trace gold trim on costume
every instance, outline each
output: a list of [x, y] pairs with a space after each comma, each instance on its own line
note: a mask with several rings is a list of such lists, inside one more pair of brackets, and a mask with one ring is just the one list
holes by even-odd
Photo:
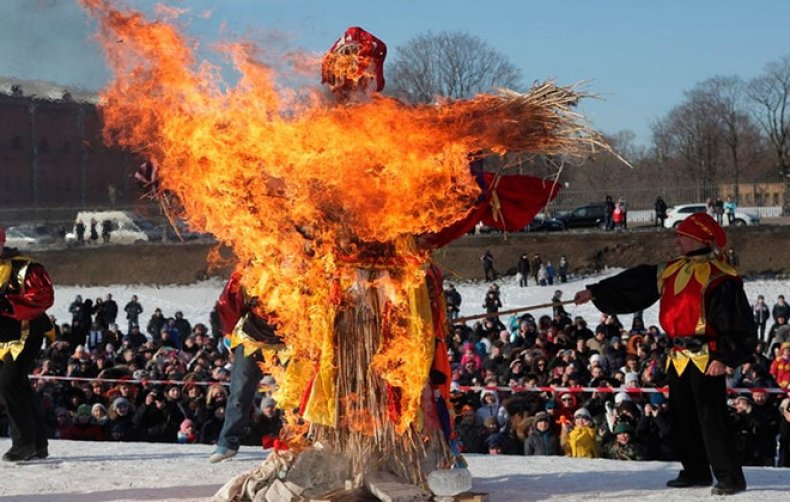
[[706, 371], [710, 358], [709, 347], [707, 343], [704, 343], [700, 351], [692, 352], [687, 349], [677, 350], [671, 350], [667, 362], [667, 371], [670, 365], [673, 365], [678, 376], [682, 376], [690, 361], [703, 373]]
[[6, 355], [10, 353], [13, 360], [15, 361], [24, 348], [25, 343], [29, 335], [30, 331], [29, 321], [20, 321], [21, 327], [21, 335], [19, 339], [0, 343], [0, 360], [4, 359]]

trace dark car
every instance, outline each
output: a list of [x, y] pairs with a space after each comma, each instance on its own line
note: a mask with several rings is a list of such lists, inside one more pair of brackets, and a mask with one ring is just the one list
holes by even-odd
[[566, 229], [571, 228], [575, 228], [594, 227], [603, 228], [605, 224], [605, 218], [606, 204], [589, 204], [578, 207], [569, 212], [557, 216], [556, 219], [562, 223]]
[[545, 231], [560, 231], [565, 229], [564, 224], [559, 220], [538, 215], [524, 228], [524, 232]]

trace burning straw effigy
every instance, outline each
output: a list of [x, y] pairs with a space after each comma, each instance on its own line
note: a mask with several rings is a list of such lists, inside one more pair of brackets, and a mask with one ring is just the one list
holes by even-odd
[[[418, 500], [457, 493], [472, 486], [452, 434], [447, 403], [450, 377], [446, 362], [444, 310], [440, 274], [431, 264], [431, 251], [462, 235], [486, 214], [504, 228], [519, 224], [508, 215], [506, 189], [510, 182], [521, 219], [530, 218], [557, 193], [552, 180], [516, 179], [470, 170], [470, 162], [483, 156], [516, 152], [584, 158], [604, 144], [573, 109], [582, 95], [574, 89], [545, 83], [525, 93], [508, 92], [417, 107], [378, 95], [338, 103], [320, 89], [284, 89], [278, 85], [275, 65], [262, 63], [252, 44], [228, 44], [221, 47], [241, 75], [235, 86], [224, 83], [216, 66], [195, 60], [196, 41], [186, 39], [171, 23], [176, 13], [164, 9], [154, 22], [137, 13], [121, 11], [107, 0], [80, 0], [99, 21], [99, 36], [116, 78], [101, 94], [105, 140], [143, 155], [158, 167], [158, 191], [195, 228], [212, 233], [233, 251], [243, 270], [243, 287], [258, 300], [256, 309], [278, 326], [287, 351], [265, 365], [280, 385], [275, 399], [289, 413], [287, 431], [259, 468], [231, 479], [216, 497], [225, 500], [340, 500], [364, 489], [385, 499], [395, 493]], [[379, 75], [366, 73], [363, 52], [336, 50], [337, 62], [349, 54], [359, 59], [344, 68], [374, 82]], [[304, 57], [290, 62], [293, 72], [314, 60]]]

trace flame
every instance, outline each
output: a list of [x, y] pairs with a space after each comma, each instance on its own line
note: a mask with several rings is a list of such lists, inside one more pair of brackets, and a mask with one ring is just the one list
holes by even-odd
[[[272, 316], [296, 360], [312, 364], [331, 362], [333, 317], [349, 284], [348, 264], [384, 262], [397, 265], [399, 273], [390, 275], [387, 295], [393, 306], [391, 335], [374, 359], [373, 369], [404, 392], [404, 424], [414, 420], [428, 369], [421, 358], [432, 350], [432, 338], [417, 333], [431, 331], [410, 299], [424, 282], [423, 268], [428, 252], [414, 245], [414, 236], [444, 228], [467, 214], [480, 192], [468, 168], [470, 153], [486, 149], [500, 152], [527, 145], [533, 152], [554, 153], [566, 146], [550, 138], [561, 125], [551, 114], [518, 102], [519, 121], [492, 96], [434, 106], [411, 106], [380, 96], [349, 106], [337, 106], [318, 89], [282, 88], [274, 67], [258, 61], [259, 48], [245, 43], [226, 44], [221, 47], [241, 76], [233, 86], [223, 81], [219, 67], [196, 59], [197, 42], [184, 36], [170, 23], [179, 10], [160, 9], [165, 20], [147, 20], [141, 13], [118, 10], [109, 0], [81, 0], [82, 5], [99, 21], [99, 38], [115, 77], [101, 95], [106, 141], [143, 154], [158, 164], [162, 189], [177, 196], [191, 227], [210, 232], [233, 250], [244, 270], [244, 287], [260, 300], [260, 311]], [[281, 395], [297, 396], [309, 384], [305, 377], [282, 383]]]

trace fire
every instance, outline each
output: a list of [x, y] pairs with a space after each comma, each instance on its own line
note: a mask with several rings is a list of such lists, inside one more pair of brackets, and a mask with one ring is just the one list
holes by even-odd
[[[191, 225], [232, 248], [245, 270], [245, 288], [260, 299], [259, 311], [273, 316], [291, 351], [294, 366], [310, 367], [331, 362], [333, 320], [354, 277], [349, 272], [355, 264], [383, 261], [382, 266], [397, 265], [398, 274], [389, 274], [385, 288], [392, 310], [389, 338], [376, 355], [372, 369], [403, 391], [403, 417], [399, 430], [415, 419], [428, 370], [424, 356], [432, 350], [432, 339], [418, 333], [429, 330], [409, 299], [424, 281], [423, 265], [428, 253], [415, 244], [414, 237], [444, 228], [465, 215], [481, 192], [469, 171], [470, 153], [486, 149], [500, 152], [523, 145], [546, 154], [562, 150], [562, 145], [538, 140], [559, 125], [548, 116], [533, 129], [498, 109], [491, 96], [439, 106], [410, 106], [381, 96], [352, 106], [338, 106], [316, 89], [286, 89], [278, 86], [276, 70], [256, 59], [257, 48], [247, 43], [222, 46], [241, 76], [235, 86], [223, 82], [219, 67], [195, 59], [196, 44], [166, 21], [149, 21], [141, 13], [120, 11], [108, 0], [80, 0], [84, 7], [100, 22], [100, 40], [116, 77], [101, 95], [106, 140], [147, 156], [158, 165], [163, 189], [177, 196]], [[288, 401], [298, 398], [309, 383], [307, 370], [283, 383], [279, 396]], [[539, 115], [525, 103], [521, 116]], [[170, 18], [178, 13], [170, 9], [162, 14]], [[315, 75], [319, 74], [317, 58], [313, 58]]]

